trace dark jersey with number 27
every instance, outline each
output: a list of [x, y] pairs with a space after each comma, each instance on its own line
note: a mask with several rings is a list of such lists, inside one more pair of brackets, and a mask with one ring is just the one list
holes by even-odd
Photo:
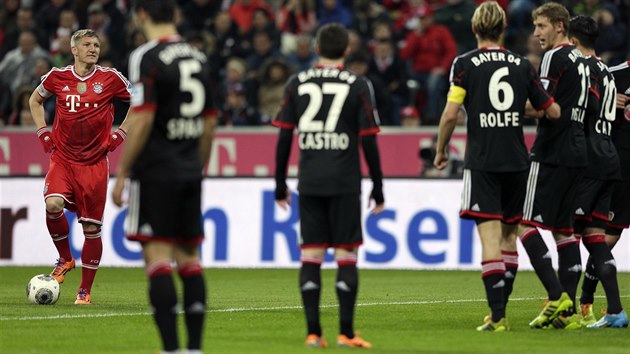
[[359, 193], [361, 177], [359, 147], [361, 135], [377, 134], [379, 130], [373, 90], [369, 80], [341, 67], [318, 65], [313, 68], [299, 73], [289, 79], [285, 91], [285, 97], [280, 111], [272, 125], [285, 129], [297, 129], [300, 154], [299, 162], [298, 191], [305, 195], [315, 195], [328, 196], [342, 194]]
[[133, 86], [131, 105], [133, 110], [150, 110], [155, 112], [155, 120], [148, 140], [132, 169], [133, 178], [142, 179], [177, 179], [181, 180], [201, 178], [202, 166], [199, 148], [199, 138], [202, 134], [204, 125], [203, 116], [211, 113], [212, 105], [209, 79], [209, 68], [206, 56], [198, 50], [187, 43], [183, 42], [179, 36], [151, 41], [137, 48], [130, 56], [129, 69], [129, 76]]
[[[529, 98], [535, 108], [542, 110], [552, 104], [553, 100], [542, 87], [536, 72], [528, 60], [510, 51], [498, 47], [477, 49], [457, 57], [451, 68], [451, 85], [456, 86], [451, 88], [451, 95], [458, 91], [464, 94], [464, 104], [468, 118], [467, 126], [468, 134], [465, 167], [469, 169], [496, 172], [523, 171], [529, 169], [529, 159], [523, 135], [522, 125], [526, 102]], [[449, 101], [453, 101], [453, 97], [449, 97]]]

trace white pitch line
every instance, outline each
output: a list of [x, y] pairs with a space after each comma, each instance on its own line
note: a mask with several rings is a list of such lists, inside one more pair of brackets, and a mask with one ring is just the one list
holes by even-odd
[[[0, 321], [16, 321], [39, 320], [74, 319], [83, 318], [101, 318], [114, 317], [145, 316], [152, 314], [149, 312], [136, 312], [124, 313], [120, 313], [68, 314], [61, 315], [41, 316], [13, 317], [4, 316], [0, 317]], [[369, 302], [356, 304], [358, 307], [377, 306], [406, 305], [424, 305], [437, 304], [460, 303], [486, 302], [486, 299], [456, 299], [452, 300], [438, 300], [416, 301], [386, 302]], [[271, 307], [232, 308], [220, 309], [213, 309], [205, 311], [208, 313], [222, 313], [245, 312], [252, 312], [302, 309], [302, 306], [273, 306]], [[510, 301], [523, 301], [542, 300], [545, 298], [510, 298]], [[337, 307], [337, 304], [320, 305], [320, 308], [326, 308]], [[621, 295], [622, 298], [630, 297], [630, 295]], [[596, 298], [605, 298], [605, 296], [596, 296]]]

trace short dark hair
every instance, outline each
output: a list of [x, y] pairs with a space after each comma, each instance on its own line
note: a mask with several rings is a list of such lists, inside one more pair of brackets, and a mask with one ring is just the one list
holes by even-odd
[[174, 21], [174, 15], [176, 7], [175, 0], [135, 0], [135, 9], [142, 9], [147, 12], [154, 24], [155, 23], [169, 23]]
[[582, 46], [591, 49], [595, 48], [595, 43], [599, 35], [599, 29], [597, 24], [595, 20], [588, 16], [584, 16], [580, 15], [572, 18], [569, 23], [569, 27], [568, 36], [577, 38]]
[[348, 32], [344, 26], [338, 23], [333, 23], [322, 26], [317, 33], [317, 44], [319, 47], [320, 55], [325, 58], [330, 59], [339, 59], [344, 57], [344, 54], [348, 46], [349, 40]]

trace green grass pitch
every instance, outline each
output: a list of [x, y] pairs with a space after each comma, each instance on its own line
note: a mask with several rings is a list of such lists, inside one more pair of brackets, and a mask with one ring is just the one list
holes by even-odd
[[[370, 353], [630, 353], [630, 329], [577, 330], [571, 331], [529, 329], [527, 323], [537, 315], [543, 303], [544, 291], [533, 272], [522, 272], [518, 274], [508, 313], [511, 331], [503, 333], [479, 333], [474, 330], [488, 312], [479, 271], [422, 271], [362, 270], [355, 327], [375, 346]], [[141, 268], [100, 268], [92, 293], [93, 306], [74, 306], [73, 302], [80, 275], [80, 268], [67, 275], [59, 302], [52, 306], [30, 305], [25, 295], [26, 284], [33, 275], [50, 272], [49, 267], [0, 267], [0, 354], [35, 353], [49, 354], [54, 353], [157, 353], [160, 348], [157, 332], [148, 310], [145, 275]], [[204, 353], [351, 353], [361, 349], [336, 348], [334, 342], [338, 329], [336, 299], [334, 289], [334, 270], [324, 270], [321, 314], [324, 335], [332, 345], [325, 349], [304, 348], [305, 326], [297, 284], [297, 269], [206, 269], [209, 299], [204, 341]], [[630, 273], [620, 273], [619, 279], [622, 302], [630, 306]], [[600, 286], [595, 307], [597, 313], [606, 306]], [[180, 342], [185, 343], [183, 320], [180, 316]]]

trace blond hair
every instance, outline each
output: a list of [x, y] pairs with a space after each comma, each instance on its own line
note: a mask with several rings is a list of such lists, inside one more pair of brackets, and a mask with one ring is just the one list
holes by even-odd
[[100, 42], [100, 38], [96, 32], [90, 29], [80, 29], [82, 30], [78, 30], [72, 35], [71, 40], [71, 47], [76, 47], [80, 41], [83, 37], [96, 37]]
[[563, 27], [563, 34], [566, 35], [567, 33], [570, 17], [569, 12], [566, 7], [558, 3], [553, 2], [549, 2], [542, 5], [532, 11], [532, 19], [535, 20], [539, 17], [545, 17], [554, 25], [558, 23], [562, 23]]
[[506, 27], [506, 14], [496, 1], [489, 1], [483, 3], [476, 8], [471, 21], [475, 34], [481, 39], [496, 41], [498, 42]]

